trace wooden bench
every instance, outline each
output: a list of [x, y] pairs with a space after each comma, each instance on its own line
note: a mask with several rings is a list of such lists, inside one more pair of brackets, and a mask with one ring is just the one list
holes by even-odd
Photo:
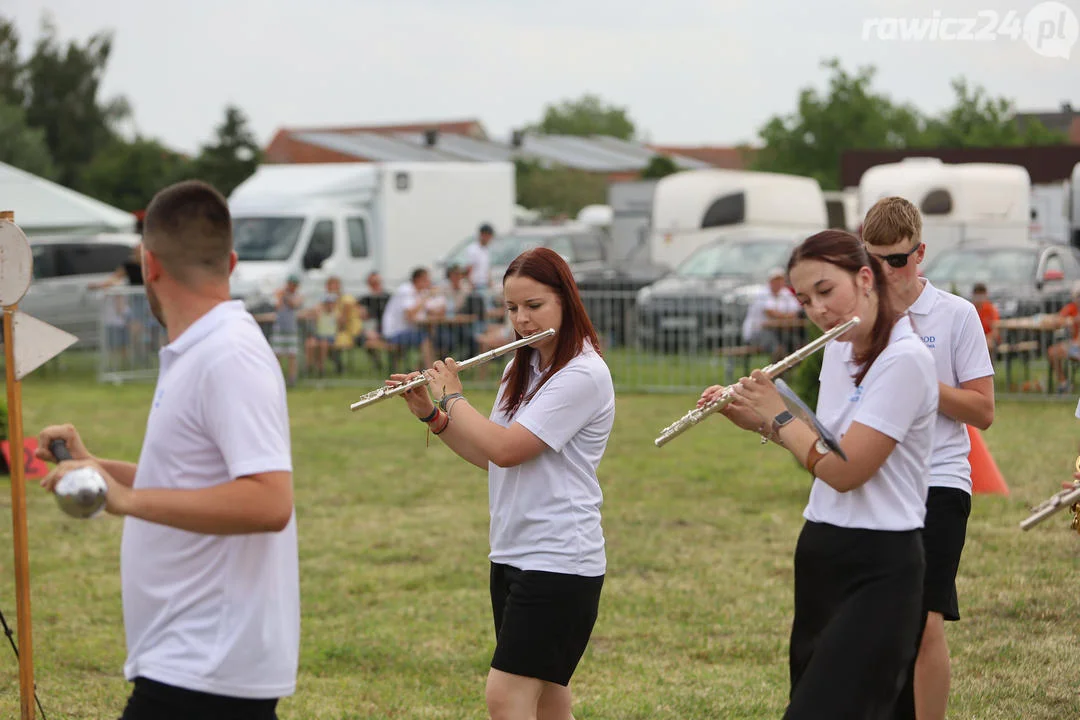
[[995, 354], [1002, 356], [1036, 352], [1040, 350], [1040, 343], [1036, 340], [1031, 340], [1012, 343], [1002, 343], [994, 347]]

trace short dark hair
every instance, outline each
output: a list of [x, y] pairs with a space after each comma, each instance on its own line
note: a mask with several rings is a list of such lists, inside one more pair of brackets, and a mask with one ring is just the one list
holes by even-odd
[[485, 223], [480, 226], [479, 230], [479, 234], [489, 234], [494, 235], [494, 230], [490, 224]]
[[412, 271], [411, 275], [411, 279], [414, 283], [423, 276], [428, 274], [428, 270], [423, 267], [417, 267]]
[[145, 213], [143, 244], [161, 263], [164, 270], [182, 284], [191, 284], [201, 276], [228, 277], [230, 256], [233, 249], [232, 223], [227, 201], [214, 187], [202, 181], [190, 180], [171, 185], [156, 193]]
[[987, 293], [987, 287], [983, 282], [979, 282], [974, 284], [972, 292], [975, 293]]

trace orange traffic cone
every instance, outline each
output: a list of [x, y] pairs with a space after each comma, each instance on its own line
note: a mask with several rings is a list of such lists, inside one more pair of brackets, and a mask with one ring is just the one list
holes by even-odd
[[969, 457], [971, 468], [972, 485], [973, 493], [1009, 495], [1009, 490], [1002, 475], [977, 429], [970, 426], [965, 426], [968, 431], [971, 446]]

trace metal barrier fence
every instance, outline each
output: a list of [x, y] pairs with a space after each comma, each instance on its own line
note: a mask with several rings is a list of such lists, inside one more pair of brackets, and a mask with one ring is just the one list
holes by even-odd
[[[731, 382], [803, 345], [818, 333], [805, 318], [766, 320], [754, 338], [745, 335], [752, 296], [696, 294], [661, 298], [629, 291], [583, 291], [582, 300], [600, 336], [602, 348], [618, 389], [626, 391], [694, 393], [711, 384]], [[997, 305], [1006, 306], [1015, 314], [1001, 319], [996, 337], [991, 338], [997, 393], [1029, 397], [1067, 395], [1077, 389], [1077, 371], [1080, 366], [1080, 336], [1059, 313], [1061, 299], [1014, 298]], [[296, 345], [296, 374], [299, 382], [378, 386], [389, 373], [424, 366], [424, 347], [394, 347], [378, 334], [378, 323], [367, 319], [356, 336], [318, 335], [314, 317], [301, 319]], [[158, 366], [158, 350], [168, 338], [150, 312], [142, 287], [109, 289], [101, 319], [98, 376], [103, 383], [155, 379]], [[425, 322], [419, 326], [431, 341], [433, 356], [464, 358], [510, 341], [509, 327], [496, 308], [489, 307], [489, 318], [473, 316]], [[470, 385], [494, 388], [500, 372], [482, 366], [470, 372]], [[273, 315], [256, 316], [269, 341], [274, 345]], [[288, 357], [281, 354], [284, 372], [289, 373]], [[805, 362], [816, 368], [816, 358]]]

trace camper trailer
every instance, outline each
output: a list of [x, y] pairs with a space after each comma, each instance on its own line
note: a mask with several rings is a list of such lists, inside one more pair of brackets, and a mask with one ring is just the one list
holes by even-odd
[[875, 166], [864, 173], [859, 184], [859, 216], [862, 220], [872, 205], [882, 197], [899, 196], [906, 198], [918, 207], [923, 217], [923, 236], [927, 246], [923, 264], [928, 264], [939, 250], [963, 241], [1026, 243], [1030, 236], [1031, 208], [1031, 181], [1026, 169], [1018, 165], [987, 163], [947, 164], [936, 158], [906, 158], [899, 162]]
[[704, 244], [730, 237], [760, 236], [765, 237], [808, 235], [827, 228], [826, 202], [818, 182], [811, 178], [784, 174], [720, 169], [705, 169], [680, 172], [661, 179], [656, 186], [653, 199], [650, 240], [651, 260], [675, 267]]
[[515, 177], [513, 164], [500, 162], [482, 163], [437, 162], [433, 163], [341, 163], [264, 165], [234, 190], [229, 199], [234, 225], [234, 247], [240, 259], [232, 277], [232, 295], [243, 299], [251, 311], [264, 310], [291, 273], [301, 277], [301, 292], [311, 301], [323, 293], [326, 279], [331, 275], [340, 277], [344, 293], [363, 294], [368, 273], [378, 270], [389, 289], [408, 278], [414, 266], [432, 266], [462, 239], [476, 234], [480, 224], [490, 223], [498, 234], [514, 227]]

